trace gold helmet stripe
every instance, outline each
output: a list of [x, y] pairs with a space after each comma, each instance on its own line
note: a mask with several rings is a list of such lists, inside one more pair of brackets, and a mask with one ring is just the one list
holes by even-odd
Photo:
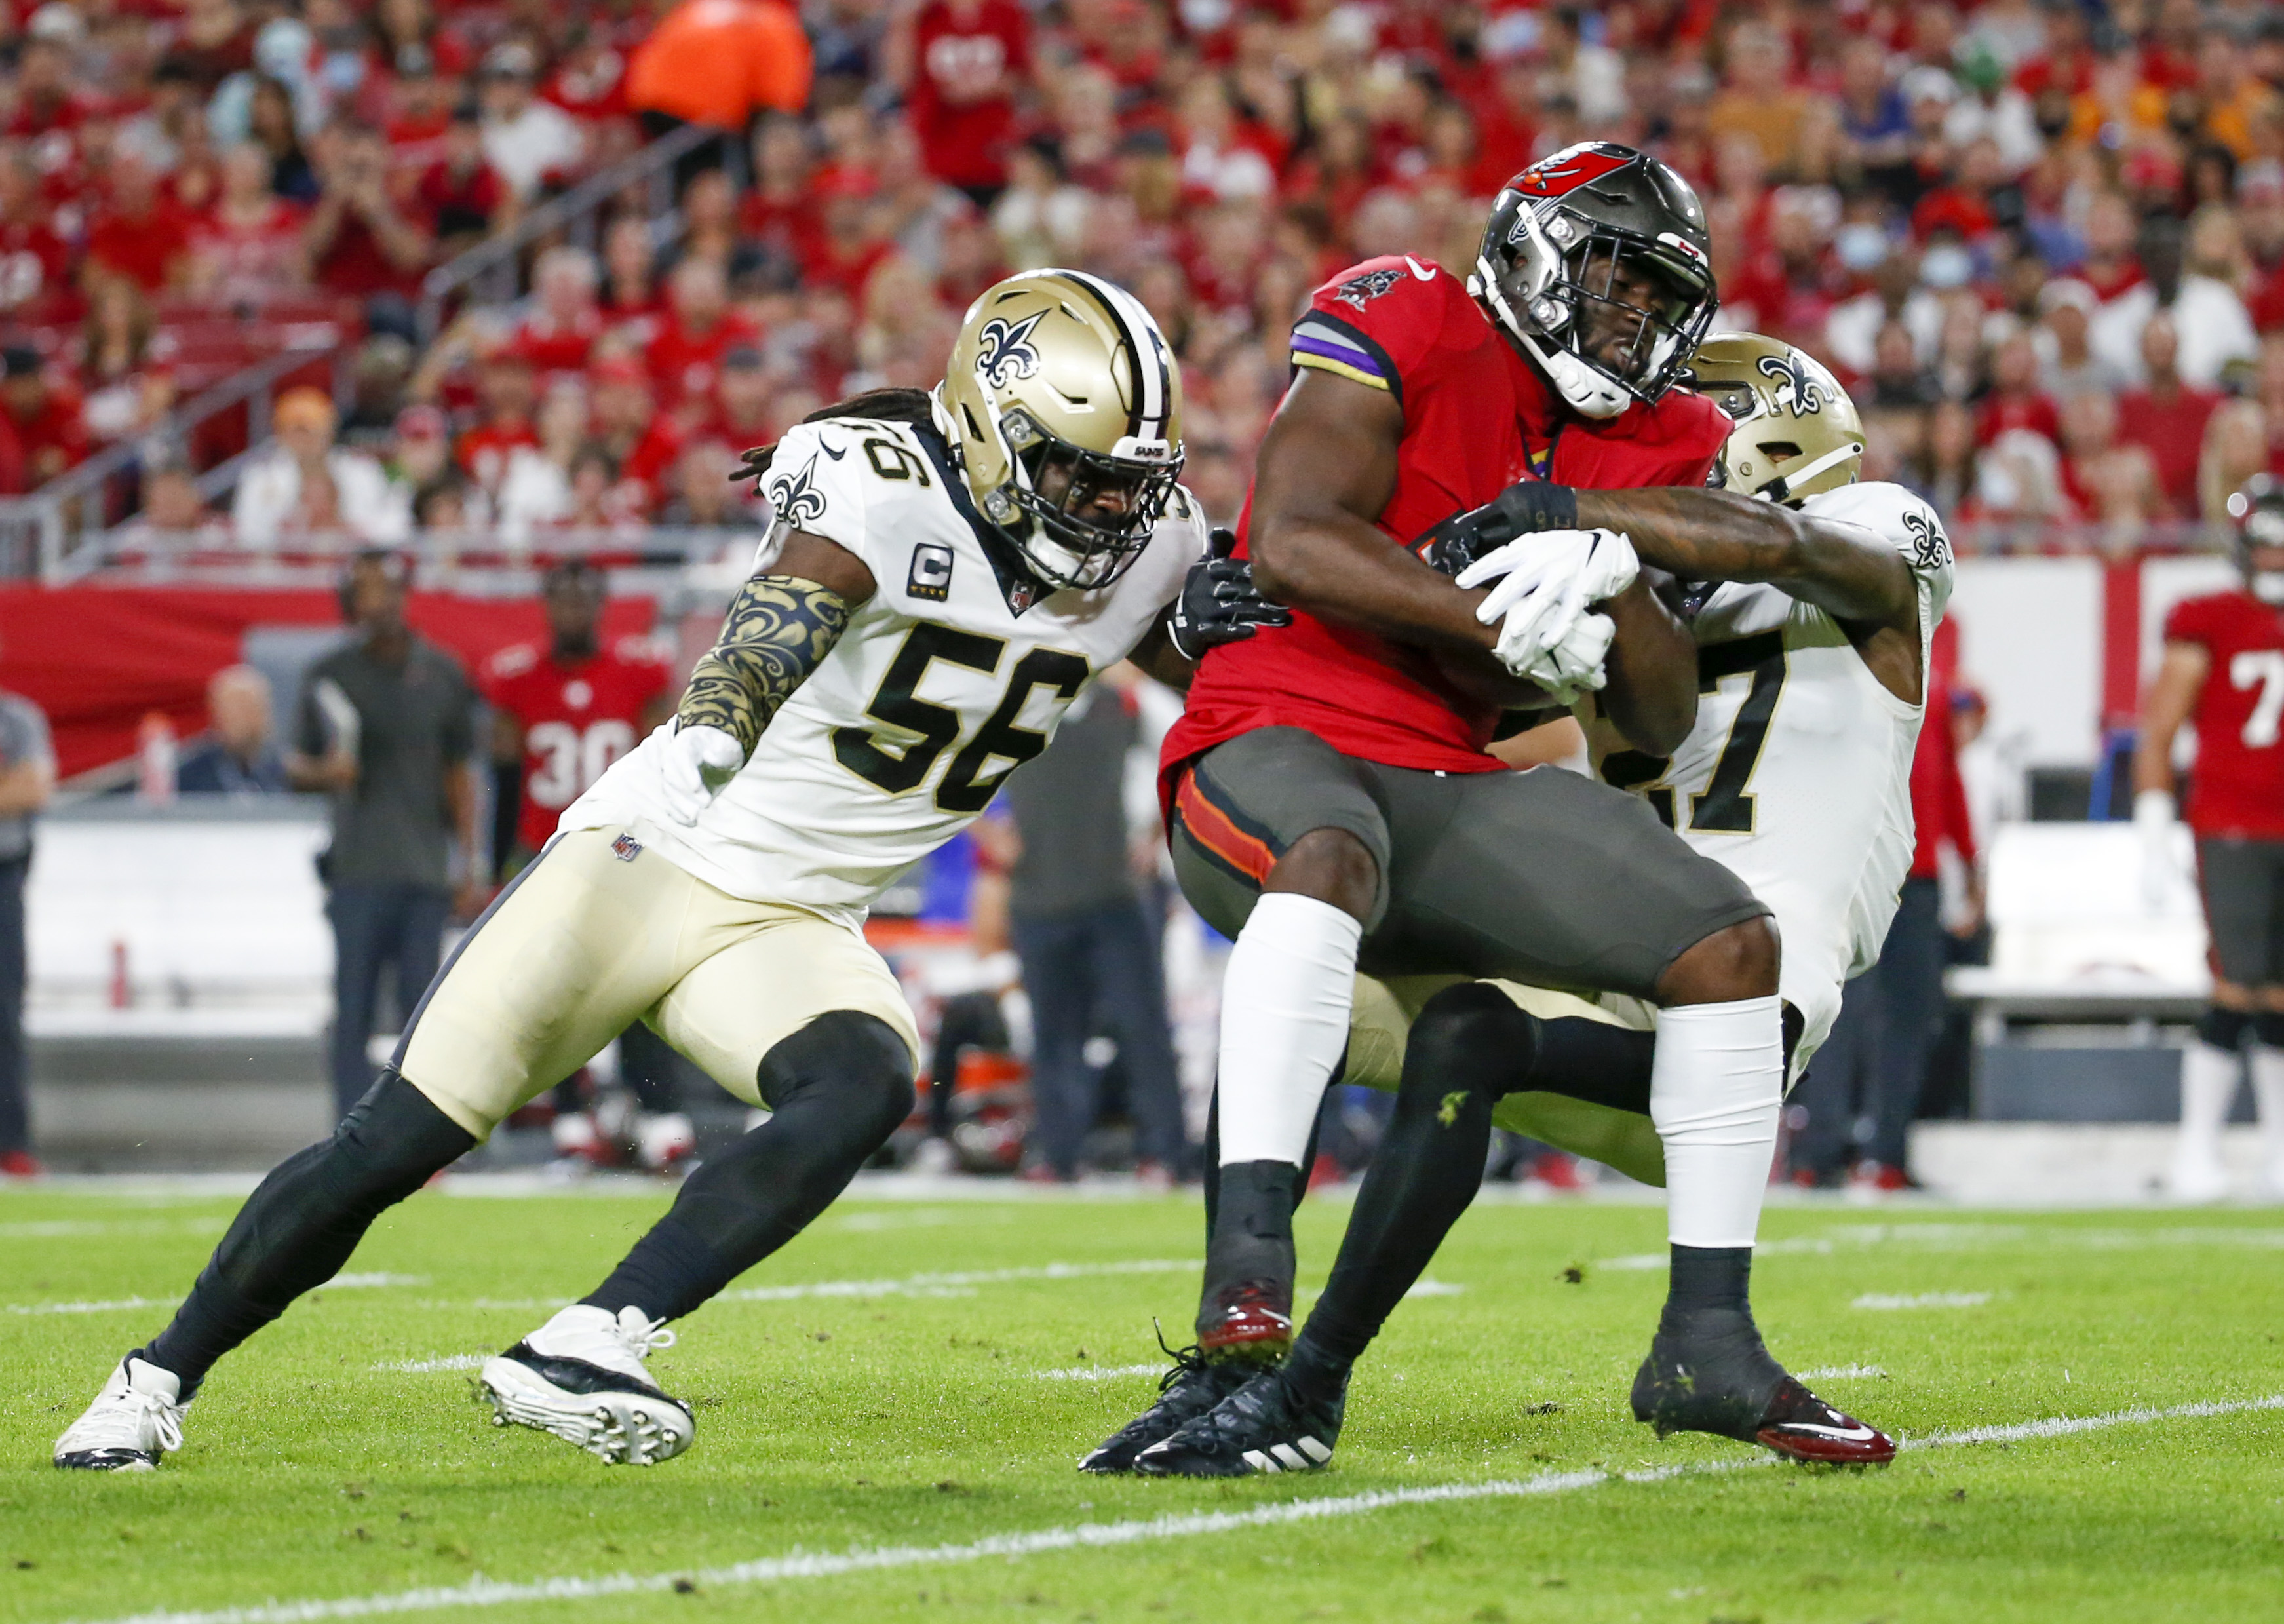
[[1135, 372], [1132, 406], [1129, 415], [1129, 437], [1145, 440], [1165, 440], [1172, 395], [1169, 359], [1156, 322], [1130, 293], [1087, 272], [1065, 269], [1056, 273], [1090, 293], [1119, 331]]

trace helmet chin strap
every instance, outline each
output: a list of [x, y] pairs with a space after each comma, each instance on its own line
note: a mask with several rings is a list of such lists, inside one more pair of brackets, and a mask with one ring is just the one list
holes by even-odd
[[1595, 371], [1576, 355], [1558, 347], [1550, 350], [1541, 346], [1510, 306], [1490, 264], [1480, 255], [1475, 274], [1468, 279], [1468, 291], [1479, 298], [1486, 298], [1495, 306], [1507, 332], [1541, 369], [1564, 402], [1584, 417], [1599, 420], [1618, 417], [1633, 401], [1623, 388]]

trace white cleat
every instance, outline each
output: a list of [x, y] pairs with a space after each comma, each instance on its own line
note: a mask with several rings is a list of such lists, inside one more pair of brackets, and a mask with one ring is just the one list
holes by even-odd
[[2221, 1200], [2229, 1194], [2231, 1186], [2228, 1173], [2218, 1154], [2202, 1155], [2186, 1152], [2177, 1154], [2167, 1181], [2167, 1192], [2174, 1201], [2202, 1205]]
[[673, 1457], [691, 1447], [695, 1424], [688, 1405], [662, 1393], [644, 1365], [650, 1352], [674, 1345], [676, 1334], [630, 1305], [615, 1316], [599, 1308], [580, 1305], [561, 1310], [537, 1331], [483, 1366], [480, 1384], [493, 1407], [496, 1425], [520, 1424], [549, 1433], [614, 1464], [653, 1464]]
[[154, 1469], [162, 1453], [181, 1448], [181, 1423], [188, 1405], [179, 1398], [180, 1384], [176, 1375], [131, 1355], [116, 1367], [92, 1404], [57, 1441], [52, 1463], [60, 1469], [147, 1472]]

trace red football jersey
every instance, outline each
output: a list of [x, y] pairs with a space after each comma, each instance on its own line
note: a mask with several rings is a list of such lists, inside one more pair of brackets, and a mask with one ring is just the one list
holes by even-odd
[[[1482, 504], [1525, 477], [1602, 489], [1672, 485], [1701, 487], [1731, 425], [1714, 403], [1681, 389], [1600, 423], [1571, 415], [1449, 271], [1405, 255], [1366, 261], [1320, 288], [1292, 338], [1292, 363], [1394, 393], [1405, 418], [1396, 484], [1378, 526], [1407, 546], [1444, 519]], [[1485, 751], [1499, 713], [1444, 682], [1428, 652], [1295, 612], [1293, 625], [1208, 652], [1161, 758], [1166, 770], [1232, 737], [1270, 725], [1303, 727], [1346, 753], [1396, 767], [1461, 772], [1503, 769]], [[1240, 526], [1239, 557], [1246, 556], [1250, 497]]]
[[2284, 747], [2280, 747], [2280, 722], [2284, 722], [2284, 611], [2239, 589], [2186, 599], [2172, 608], [2164, 624], [2164, 640], [2201, 645], [2211, 662], [2191, 719], [2197, 730], [2198, 751], [2185, 818], [2199, 835], [2284, 839]]
[[551, 836], [562, 812], [642, 738], [643, 710], [671, 686], [671, 670], [649, 639], [620, 638], [590, 660], [563, 663], [546, 644], [512, 644], [487, 663], [484, 688], [487, 701], [513, 717], [522, 729], [525, 749], [518, 841], [536, 851]]

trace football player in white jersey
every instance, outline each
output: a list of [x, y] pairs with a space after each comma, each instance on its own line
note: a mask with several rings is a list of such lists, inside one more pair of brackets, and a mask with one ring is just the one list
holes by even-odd
[[[1697, 642], [1700, 703], [1693, 730], [1670, 758], [1629, 753], [1588, 703], [1579, 707], [1600, 774], [1641, 794], [1689, 844], [1730, 867], [1772, 909], [1779, 925], [1789, 1080], [1795, 1080], [1836, 1018], [1842, 982], [1876, 960], [1913, 851], [1908, 783], [1933, 636], [1953, 582], [1949, 542], [1933, 510], [1901, 486], [1857, 483], [1864, 438], [1856, 409], [1822, 366], [1791, 347], [1752, 334], [1714, 334], [1695, 354], [1693, 386], [1723, 404], [1736, 423], [1717, 472], [1726, 490], [1577, 491], [1579, 524], [1627, 535], [1640, 560], [1674, 577], [1662, 588]], [[1384, 986], [1360, 980], [1347, 1079], [1396, 1089], [1399, 1101], [1357, 1201], [1332, 1277], [1286, 1361], [1137, 1459], [1138, 1470], [1203, 1474], [1302, 1469], [1329, 1458], [1349, 1370], [1474, 1196], [1493, 1125], [1506, 1126], [1664, 1183], [1662, 1153], [1648, 1112], [1654, 1012], [1632, 1002], [1443, 977]], [[1879, 1465], [1894, 1456], [1890, 1439], [1817, 1400], [1765, 1351], [1746, 1301], [1750, 1247], [1730, 1258], [1730, 1291], [1701, 1265], [1701, 1300], [1671, 1300], [1631, 1394], [1636, 1416], [1660, 1431], [1711, 1431], [1806, 1461]], [[1479, 612], [1490, 621], [1540, 595], [1551, 601], [1535, 635], [1542, 650], [1569, 636], [1582, 605], [1561, 605], [1560, 535], [1521, 537], [1459, 572], [1462, 585], [1498, 582]], [[1766, 1182], [1764, 1153], [1736, 1176]]]
[[1089, 681], [1129, 655], [1177, 683], [1203, 642], [1250, 635], [1250, 619], [1279, 613], [1237, 599], [1226, 561], [1208, 564], [1205, 520], [1180, 486], [1179, 370], [1154, 322], [1132, 296], [1091, 276], [1048, 269], [1003, 280], [970, 308], [937, 390], [881, 390], [817, 415], [751, 461], [765, 478], [775, 521], [710, 652], [698, 662], [675, 716], [603, 776], [465, 939], [416, 1009], [389, 1066], [329, 1140], [287, 1160], [249, 1198], [169, 1326], [125, 1358], [54, 1451], [59, 1466], [145, 1469], [180, 1442], [183, 1411], [210, 1365], [342, 1267], [372, 1222], [638, 1019], [769, 1120], [693, 1172], [662, 1219], [600, 1287], [483, 1368], [497, 1419], [542, 1428], [613, 1462], [653, 1463], [689, 1447], [690, 1407], [661, 1392], [643, 1362], [680, 1318], [790, 1239], [830, 1203], [912, 1108], [918, 1037], [896, 980], [860, 933], [868, 904], [890, 878], [981, 814], [1006, 774], [1044, 749], [1062, 713]]

